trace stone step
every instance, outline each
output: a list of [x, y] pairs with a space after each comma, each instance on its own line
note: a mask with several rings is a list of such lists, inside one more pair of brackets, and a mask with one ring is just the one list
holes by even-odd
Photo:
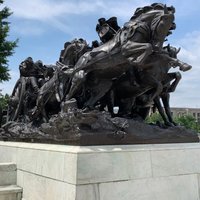
[[0, 171], [16, 171], [16, 167], [17, 168], [15, 163], [0, 163]]
[[0, 200], [21, 200], [22, 198], [22, 188], [15, 185], [9, 185], [7, 186], [0, 186]]
[[9, 185], [15, 185], [16, 183], [17, 171], [16, 171], [17, 169], [16, 164], [12, 163], [0, 163], [0, 186]]

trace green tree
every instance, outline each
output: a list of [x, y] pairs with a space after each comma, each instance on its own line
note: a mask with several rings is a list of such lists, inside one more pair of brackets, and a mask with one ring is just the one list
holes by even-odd
[[161, 116], [158, 112], [154, 112], [156, 113], [153, 113], [149, 116], [147, 117], [146, 122], [148, 123], [152, 123], [163, 122], [163, 120]]
[[1, 126], [1, 125], [5, 123], [6, 122], [4, 117], [3, 119], [3, 113], [4, 115], [3, 111], [6, 109], [7, 109], [8, 104], [9, 100], [9, 95], [8, 94], [4, 95], [1, 94], [1, 89], [0, 92], [0, 128]]
[[2, 95], [0, 92], [0, 107], [2, 110], [7, 108], [9, 100], [9, 95], [8, 94]]
[[[190, 129], [200, 133], [200, 124], [193, 116], [189, 115], [183, 115], [185, 116], [175, 117], [174, 120], [178, 125], [186, 127], [188, 129]], [[149, 123], [153, 123], [155, 124], [159, 122], [163, 123], [163, 122], [162, 118], [158, 112], [151, 114], [151, 116], [147, 117], [146, 122]]]
[[[12, 41], [7, 40], [7, 38], [9, 35], [9, 24], [10, 24], [7, 20], [7, 19], [12, 13], [8, 7], [4, 7], [1, 11], [0, 9], [0, 82], [4, 81], [8, 81], [10, 78], [10, 76], [8, 66], [8, 57], [14, 54], [14, 48], [18, 46], [17, 45], [18, 40]], [[0, 6], [3, 4], [4, 0], [0, 0]]]
[[189, 129], [191, 129], [197, 132], [200, 132], [200, 125], [198, 121], [196, 121], [196, 120], [193, 116], [189, 115], [185, 115], [183, 116], [177, 117], [174, 119], [176, 123], [182, 126], [184, 126]]

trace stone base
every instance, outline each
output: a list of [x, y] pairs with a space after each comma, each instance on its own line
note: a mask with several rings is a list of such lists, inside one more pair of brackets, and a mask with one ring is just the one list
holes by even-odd
[[13, 162], [17, 163], [17, 184], [23, 188], [23, 198], [27, 200], [123, 200], [153, 200], [157, 199], [162, 200], [200, 200], [200, 166], [199, 162], [200, 158], [200, 143], [170, 144], [142, 145], [90, 146], [85, 147], [41, 144], [34, 144], [10, 142], [0, 142], [0, 162]]

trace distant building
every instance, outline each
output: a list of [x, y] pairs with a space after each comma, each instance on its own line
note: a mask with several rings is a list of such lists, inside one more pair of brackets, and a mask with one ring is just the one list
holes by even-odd
[[178, 117], [186, 115], [190, 115], [194, 117], [196, 120], [196, 122], [200, 123], [200, 108], [183, 108], [171, 107], [172, 116], [174, 117]]

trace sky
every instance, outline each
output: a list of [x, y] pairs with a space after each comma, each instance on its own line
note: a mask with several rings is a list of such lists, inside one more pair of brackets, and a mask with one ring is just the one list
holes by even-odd
[[[6, 93], [11, 94], [13, 88], [15, 83], [19, 77], [19, 72], [18, 67], [21, 61], [31, 55], [34, 61], [42, 60], [44, 64], [55, 64], [59, 57], [60, 52], [65, 42], [70, 41], [75, 38], [84, 38], [90, 45], [93, 40], [99, 40], [95, 29], [98, 19], [102, 17], [109, 18], [113, 16], [117, 17], [120, 27], [131, 18], [136, 8], [154, 3], [156, 1], [148, 0], [63, 0], [5, 0], [3, 5], [0, 9], [4, 6], [9, 7], [13, 13], [8, 19], [10, 25], [9, 40], [19, 39], [18, 45], [13, 56], [9, 58], [9, 66], [11, 77], [11, 81], [0, 83], [0, 87], [4, 95]], [[199, 10], [200, 6], [200, 1], [192, 0], [161, 0], [160, 3], [164, 3], [169, 6], [173, 5], [176, 9], [175, 20], [177, 27], [168, 38], [168, 43], [176, 47], [182, 47], [178, 57], [182, 61], [192, 65], [192, 70], [185, 72], [181, 72], [182, 78], [175, 92], [171, 94], [170, 103], [172, 107], [181, 107], [200, 108], [200, 93], [199, 89], [200, 63], [200, 14]], [[180, 71], [177, 68], [172, 71]]]

